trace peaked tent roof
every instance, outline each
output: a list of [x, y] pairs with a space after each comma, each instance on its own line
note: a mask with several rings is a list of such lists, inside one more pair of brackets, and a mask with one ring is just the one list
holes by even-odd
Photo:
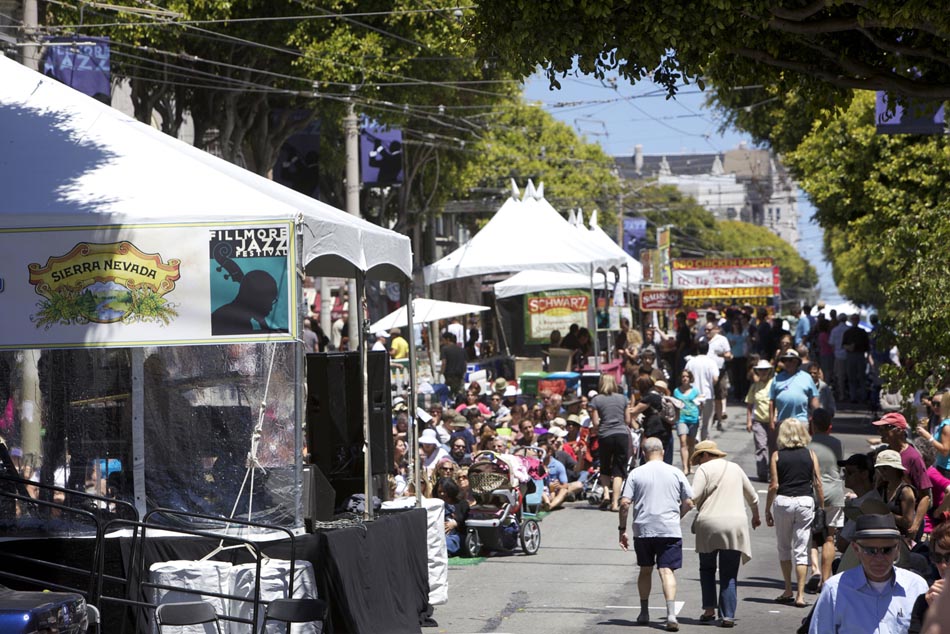
[[[520, 272], [494, 285], [496, 297], [503, 298], [544, 291], [568, 289], [590, 289], [590, 276], [552, 271], [538, 271], [532, 270]], [[623, 257], [627, 266], [618, 266], [619, 282], [623, 287], [639, 283], [642, 278], [642, 266], [619, 247], [596, 223], [596, 210], [591, 217], [589, 230], [584, 228], [581, 214], [572, 210], [570, 216], [573, 220], [572, 224], [575, 231], [580, 232], [583, 238], [605, 253], [615, 254]], [[604, 283], [604, 275], [594, 275], [594, 288], [601, 288]], [[607, 280], [611, 285], [614, 278], [613, 273], [608, 273]]]
[[353, 276], [360, 270], [381, 279], [398, 280], [411, 275], [411, 248], [409, 239], [298, 193], [177, 140], [0, 55], [0, 128], [5, 132], [0, 142], [0, 182], [5, 184], [0, 203], [0, 227], [62, 226], [209, 221], [295, 219], [302, 234], [304, 262], [310, 274]]
[[622, 265], [623, 259], [614, 255], [606, 254], [583, 240], [578, 240], [575, 229], [543, 198], [543, 184], [537, 188], [529, 181], [524, 195], [520, 200], [516, 198], [517, 188], [485, 226], [463, 246], [424, 269], [426, 285], [449, 280], [485, 274], [527, 270], [543, 270], [591, 275], [596, 269]]

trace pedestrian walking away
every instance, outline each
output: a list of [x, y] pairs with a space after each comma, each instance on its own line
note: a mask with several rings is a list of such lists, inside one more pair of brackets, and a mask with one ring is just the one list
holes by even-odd
[[625, 482], [620, 507], [619, 543], [622, 550], [627, 551], [630, 545], [626, 528], [628, 514], [633, 506], [633, 544], [640, 569], [637, 582], [640, 604], [640, 612], [637, 618], [637, 624], [649, 624], [649, 600], [652, 584], [652, 573], [655, 566], [660, 577], [667, 610], [665, 626], [667, 631], [678, 631], [679, 627], [675, 609], [676, 583], [674, 571], [682, 567], [682, 545], [681, 516], [692, 508], [692, 489], [683, 472], [663, 461], [664, 446], [659, 438], [647, 438], [642, 447], [648, 462], [631, 471]]
[[[697, 445], [690, 461], [696, 470], [693, 482], [694, 498], [697, 514], [693, 524], [696, 551], [699, 555], [699, 563], [703, 610], [699, 622], [710, 622], [719, 617], [721, 627], [733, 627], [736, 615], [738, 574], [740, 565], [751, 560], [752, 551], [746, 507], [751, 510], [751, 525], [754, 530], [760, 525], [758, 494], [742, 469], [726, 459], [726, 454], [712, 441], [703, 441]], [[716, 592], [716, 567], [719, 571], [719, 593]]]

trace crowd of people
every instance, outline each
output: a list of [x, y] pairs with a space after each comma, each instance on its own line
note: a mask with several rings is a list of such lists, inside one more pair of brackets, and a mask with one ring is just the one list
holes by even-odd
[[[732, 628], [736, 618], [740, 567], [751, 558], [751, 532], [763, 523], [775, 529], [775, 551], [784, 588], [775, 602], [803, 608], [803, 632], [860, 631], [873, 611], [886, 632], [920, 631], [929, 606], [941, 595], [950, 543], [950, 393], [937, 392], [920, 400], [929, 415], [911, 428], [903, 414], [886, 407], [874, 424], [880, 433], [869, 441], [868, 451], [845, 457], [832, 429], [838, 402], [879, 406], [874, 395], [879, 365], [899, 362], [895, 350], [878, 351], [881, 338], [874, 319], [867, 329], [856, 316], [811, 317], [808, 306], [783, 319], [747, 307], [708, 311], [702, 321], [694, 311], [678, 314], [675, 333], [648, 326], [639, 332], [624, 322], [612, 352], [623, 364], [623, 379], [603, 373], [597, 389], [582, 395], [549, 392], [525, 396], [507, 379], [464, 385], [459, 372], [455, 401], [430, 406], [419, 439], [424, 472], [423, 493], [446, 501], [450, 554], [463, 554], [464, 517], [473, 500], [466, 471], [480, 450], [504, 454], [519, 446], [543, 448], [543, 508], [550, 511], [602, 489], [601, 509], [619, 514], [620, 547], [636, 551], [641, 611], [638, 622], [650, 621], [648, 606], [653, 568], [657, 569], [667, 605], [666, 630], [677, 631], [675, 571], [683, 565], [681, 516], [692, 510], [703, 606], [698, 620]], [[755, 448], [755, 473], [746, 474], [709, 436], [728, 419], [726, 401], [745, 409], [745, 425]], [[408, 407], [396, 405], [394, 494], [415, 494], [406, 477]], [[768, 496], [761, 507], [752, 481], [768, 482]], [[628, 536], [628, 518], [632, 516], [633, 540]], [[838, 338], [845, 353], [838, 364]], [[456, 344], [446, 331], [442, 343]]]

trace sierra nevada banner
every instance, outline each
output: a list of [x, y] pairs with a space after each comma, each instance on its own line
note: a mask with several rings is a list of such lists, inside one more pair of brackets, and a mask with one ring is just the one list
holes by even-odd
[[0, 230], [0, 302], [5, 326], [0, 331], [0, 349], [195, 344], [291, 340], [296, 328], [294, 258], [292, 222], [261, 221], [252, 223], [33, 228]]

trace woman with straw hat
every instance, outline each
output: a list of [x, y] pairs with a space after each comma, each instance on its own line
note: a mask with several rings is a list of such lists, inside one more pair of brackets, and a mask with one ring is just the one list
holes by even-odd
[[[716, 619], [717, 607], [721, 627], [734, 627], [737, 602], [737, 581], [739, 566], [751, 559], [751, 543], [746, 506], [751, 510], [751, 525], [754, 530], [760, 525], [758, 495], [742, 468], [726, 459], [726, 454], [718, 448], [714, 441], [706, 440], [697, 444], [689, 462], [695, 471], [693, 482], [694, 498], [697, 514], [693, 524], [696, 551], [699, 555], [703, 611], [700, 622], [710, 622]], [[716, 573], [718, 567], [719, 573], [719, 592], [716, 591]]]

